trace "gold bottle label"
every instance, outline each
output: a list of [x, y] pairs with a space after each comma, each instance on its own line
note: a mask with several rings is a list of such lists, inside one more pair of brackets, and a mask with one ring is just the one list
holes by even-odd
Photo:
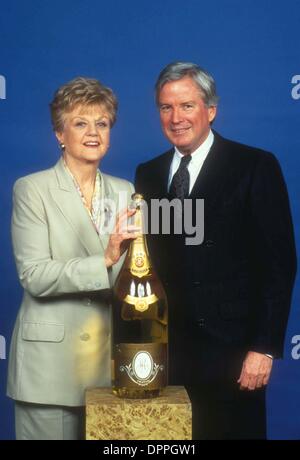
[[136, 311], [143, 312], [147, 310], [148, 310], [149, 306], [154, 303], [158, 301], [158, 297], [154, 294], [144, 297], [137, 297], [129, 295], [126, 295], [125, 299], [123, 300], [128, 304], [133, 305]]
[[138, 242], [133, 242], [134, 250], [131, 257], [130, 264], [130, 270], [131, 274], [140, 278], [144, 277], [148, 274], [150, 270], [150, 266], [149, 259], [142, 245]]
[[114, 355], [115, 361], [115, 386], [120, 387], [134, 388], [141, 387], [148, 390], [154, 390], [166, 386], [167, 382], [167, 345], [160, 343], [149, 343], [145, 344], [119, 344], [115, 346], [115, 351]]
[[129, 267], [131, 274], [137, 277], [141, 278], [145, 276], [149, 273], [150, 269], [150, 263], [148, 251], [145, 237], [143, 233], [143, 219], [141, 211], [139, 204], [139, 200], [143, 197], [136, 194], [137, 201], [136, 202], [137, 206], [136, 211], [134, 218], [135, 226], [141, 228], [141, 234], [131, 243], [130, 258], [130, 262]]

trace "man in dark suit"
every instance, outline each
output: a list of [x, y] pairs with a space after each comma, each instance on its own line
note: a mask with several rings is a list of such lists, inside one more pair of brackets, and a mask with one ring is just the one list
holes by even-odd
[[226, 140], [210, 128], [217, 111], [217, 98], [214, 80], [208, 73], [193, 63], [171, 63], [162, 71], [156, 84], [157, 103], [163, 132], [174, 147], [164, 154], [138, 166], [136, 174], [136, 188], [150, 205], [152, 199], [189, 199], [195, 213], [197, 199], [204, 199], [204, 241], [198, 245], [186, 245], [186, 234], [177, 235], [173, 228], [170, 235], [152, 234], [150, 221], [148, 240], [150, 251], [169, 298], [169, 369], [170, 384], [185, 384], [192, 401], [193, 411], [193, 439], [266, 439], [265, 389], [269, 380], [273, 359], [282, 357], [284, 341], [296, 268], [295, 244], [287, 191], [280, 167], [275, 157], [271, 153]]

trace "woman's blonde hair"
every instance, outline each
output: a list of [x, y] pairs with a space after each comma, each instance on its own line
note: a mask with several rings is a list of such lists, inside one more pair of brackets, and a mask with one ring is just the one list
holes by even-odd
[[69, 112], [70, 112], [77, 106], [90, 106], [95, 105], [104, 106], [108, 113], [110, 120], [110, 124], [112, 127], [116, 120], [116, 116], [118, 105], [117, 99], [113, 92], [110, 88], [103, 86], [98, 80], [89, 78], [78, 77], [58, 88], [50, 105], [51, 118], [54, 131], [57, 132], [62, 132], [64, 127], [64, 115]]

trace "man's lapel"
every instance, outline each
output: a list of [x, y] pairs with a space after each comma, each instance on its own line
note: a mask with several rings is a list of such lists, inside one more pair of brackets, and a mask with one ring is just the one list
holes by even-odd
[[[217, 198], [222, 186], [228, 172], [228, 158], [224, 151], [225, 147], [223, 138], [217, 133], [214, 130], [214, 141], [208, 154], [198, 175], [195, 183], [188, 198], [203, 198], [207, 199], [207, 205], [212, 206], [215, 198]], [[153, 191], [157, 197], [164, 197], [168, 195], [168, 183], [169, 173], [174, 152], [174, 149], [170, 149], [163, 157], [156, 172], [155, 190]]]
[[159, 198], [165, 197], [168, 193], [168, 182], [170, 169], [174, 153], [174, 148], [173, 148], [167, 152], [163, 155], [162, 160], [159, 165], [159, 169], [156, 171], [156, 175], [155, 186], [156, 187], [155, 192], [156, 197]]
[[99, 236], [96, 231], [89, 215], [83, 204], [80, 196], [75, 187], [72, 179], [64, 167], [62, 157], [57, 163], [54, 168], [57, 180], [57, 185], [52, 187], [50, 191], [53, 198], [56, 204], [77, 235], [82, 244], [90, 255], [96, 254], [105, 249], [107, 244], [107, 236], [103, 235]]
[[221, 192], [223, 183], [226, 178], [226, 174], [228, 173], [228, 159], [223, 147], [223, 139], [214, 131], [214, 141], [210, 150], [204, 162], [199, 174], [188, 198], [204, 198], [206, 201], [205, 205], [212, 207], [214, 202], [218, 197]]

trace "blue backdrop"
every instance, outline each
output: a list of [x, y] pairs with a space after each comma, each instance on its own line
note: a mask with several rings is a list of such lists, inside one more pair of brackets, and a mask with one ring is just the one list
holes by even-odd
[[[0, 91], [1, 161], [0, 288], [1, 292], [0, 327], [0, 439], [13, 439], [13, 404], [5, 396], [8, 350], [13, 324], [20, 302], [22, 292], [17, 280], [10, 239], [11, 194], [13, 183], [20, 176], [52, 166], [60, 154], [50, 124], [48, 105], [55, 88], [78, 75], [98, 78], [105, 84], [112, 87], [119, 99], [120, 107], [117, 123], [113, 130], [110, 150], [101, 167], [106, 172], [133, 180], [136, 165], [164, 151], [168, 145], [161, 132], [153, 96], [153, 85], [160, 70], [169, 62], [175, 60], [190, 60], [208, 69], [215, 77], [220, 97], [219, 111], [214, 127], [225, 137], [273, 151], [281, 163], [289, 190], [298, 246], [300, 219], [299, 201], [300, 195], [300, 136], [299, 132], [300, 86], [299, 36], [300, 4], [298, 0], [289, 0], [283, 4], [272, 0], [214, 0], [205, 2], [200, 0], [126, 0], [53, 0], [46, 2], [39, 0], [2, 0], [0, 4]], [[300, 439], [300, 365], [300, 286], [297, 280], [286, 339], [285, 359], [274, 363], [274, 369], [268, 391], [268, 437], [275, 439]]]

